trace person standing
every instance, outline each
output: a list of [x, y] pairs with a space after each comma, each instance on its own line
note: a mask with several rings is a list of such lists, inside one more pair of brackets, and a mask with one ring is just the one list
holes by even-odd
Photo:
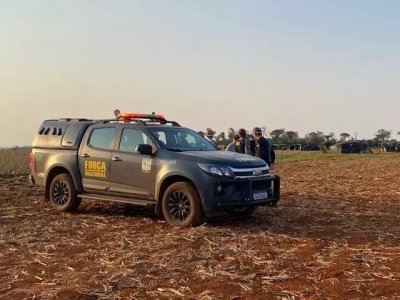
[[213, 138], [215, 134], [215, 130], [214, 132], [211, 128], [207, 128], [206, 133], [204, 138], [209, 142], [216, 147], [217, 147], [216, 143]]
[[261, 128], [257, 127], [256, 126], [253, 130], [254, 144], [255, 142], [254, 149], [254, 155], [259, 158], [263, 159], [266, 162], [270, 168], [270, 170], [273, 170], [275, 162], [275, 151], [274, 151], [272, 143], [270, 143], [267, 139], [262, 136], [262, 132]]
[[246, 130], [242, 128], [238, 130], [239, 138], [236, 142], [235, 144], [236, 152], [244, 154], [251, 155], [250, 142], [249, 138], [247, 136]]
[[237, 134], [235, 134], [233, 138], [233, 141], [229, 144], [227, 146], [225, 150], [225, 151], [236, 152], [237, 152], [236, 149], [236, 143], [239, 139], [241, 137]]
[[[257, 127], [254, 127], [252, 133], [253, 131], [254, 143], [254, 155], [259, 158], [263, 159], [269, 167], [270, 172], [274, 169], [275, 157], [275, 153], [272, 144], [267, 139], [262, 136], [262, 132], [261, 128]], [[268, 181], [266, 186], [267, 188], [268, 197], [272, 197], [273, 193], [271, 183], [272, 182]]]

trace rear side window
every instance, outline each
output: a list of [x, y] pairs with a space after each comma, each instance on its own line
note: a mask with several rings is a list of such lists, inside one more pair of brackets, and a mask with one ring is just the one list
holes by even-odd
[[93, 130], [89, 140], [89, 145], [95, 148], [104, 149], [112, 149], [112, 143], [115, 130], [115, 128], [99, 128]]
[[126, 128], [123, 131], [119, 147], [119, 151], [132, 152], [134, 152], [139, 144], [145, 144], [152, 145], [152, 143], [149, 137], [143, 132], [139, 130]]
[[69, 125], [64, 135], [62, 142], [62, 146], [65, 147], [73, 147], [75, 146], [80, 133], [81, 133], [82, 129], [82, 125], [79, 123], [73, 123]]

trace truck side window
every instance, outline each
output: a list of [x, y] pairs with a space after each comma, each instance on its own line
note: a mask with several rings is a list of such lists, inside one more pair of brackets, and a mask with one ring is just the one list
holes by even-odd
[[97, 128], [92, 131], [89, 141], [89, 145], [90, 145], [95, 148], [104, 149], [112, 149], [112, 145], [113, 137], [115, 130], [115, 128]]
[[125, 128], [123, 131], [119, 147], [119, 151], [132, 152], [134, 152], [139, 144], [146, 144], [151, 145], [153, 144], [149, 137], [143, 132], [139, 130], [129, 128]]

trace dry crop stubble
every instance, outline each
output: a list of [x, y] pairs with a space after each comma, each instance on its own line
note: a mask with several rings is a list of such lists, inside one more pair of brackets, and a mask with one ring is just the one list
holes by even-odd
[[12, 175], [29, 174], [29, 169], [28, 167], [29, 163], [29, 159], [30, 147], [25, 147], [23, 148], [18, 148], [0, 149], [0, 176], [8, 175]]
[[26, 177], [3, 177], [0, 186], [0, 299], [15, 299], [29, 297], [46, 298], [57, 297], [63, 299], [74, 297], [91, 299], [138, 298], [168, 299], [173, 298], [204, 299], [227, 298], [253, 299], [388, 298], [399, 297], [400, 261], [399, 199], [400, 156], [395, 154], [351, 156], [311, 154], [307, 153], [291, 154], [280, 153], [276, 172], [282, 175], [282, 200], [277, 208], [260, 208], [250, 220], [214, 219], [202, 226], [183, 230], [170, 227], [146, 209], [106, 203], [84, 202], [76, 214], [60, 214], [53, 211], [48, 203], [43, 201], [41, 189], [26, 185]]

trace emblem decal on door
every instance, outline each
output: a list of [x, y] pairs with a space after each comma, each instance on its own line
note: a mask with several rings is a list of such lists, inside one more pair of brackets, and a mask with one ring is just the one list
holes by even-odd
[[142, 164], [142, 172], [145, 173], [150, 173], [151, 171], [152, 163], [152, 159], [144, 158], [143, 157]]

